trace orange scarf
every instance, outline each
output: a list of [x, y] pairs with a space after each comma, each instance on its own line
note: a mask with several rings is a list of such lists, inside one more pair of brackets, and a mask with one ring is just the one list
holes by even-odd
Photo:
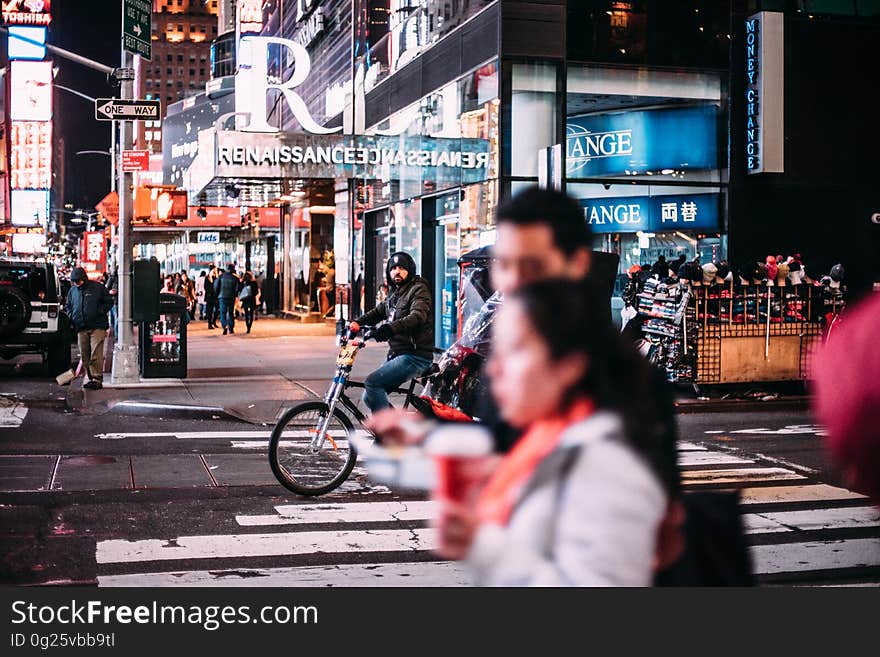
[[534, 422], [500, 463], [482, 492], [477, 504], [477, 515], [482, 522], [506, 525], [521, 492], [541, 461], [557, 447], [564, 431], [570, 426], [589, 417], [595, 411], [592, 401], [586, 398], [580, 398], [573, 403], [562, 414]]

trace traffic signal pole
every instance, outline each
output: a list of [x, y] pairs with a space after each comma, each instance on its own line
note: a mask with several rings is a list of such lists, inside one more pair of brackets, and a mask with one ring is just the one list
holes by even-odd
[[[131, 220], [133, 213], [132, 175], [123, 171], [122, 160], [120, 156], [117, 160], [117, 170], [119, 209], [117, 260], [118, 268], [118, 330], [113, 356], [111, 381], [113, 385], [137, 383], [139, 380], [138, 349], [134, 341], [132, 318], [132, 254], [133, 250]], [[120, 98], [126, 100], [134, 98], [134, 80], [133, 55], [129, 54], [125, 49], [121, 49], [121, 67], [117, 71], [117, 78], [120, 83]], [[133, 122], [120, 120], [118, 129], [121, 151], [131, 150], [133, 142]]]

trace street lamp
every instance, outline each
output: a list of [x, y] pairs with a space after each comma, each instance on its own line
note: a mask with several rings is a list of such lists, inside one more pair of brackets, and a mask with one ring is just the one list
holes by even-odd
[[[110, 180], [111, 192], [116, 191], [116, 152], [117, 148], [116, 143], [116, 121], [111, 121], [111, 139], [110, 150], [106, 151], [88, 150], [76, 152], [76, 155], [85, 154], [106, 154], [111, 158], [110, 167]], [[72, 88], [53, 82], [53, 88], [59, 89], [65, 91], [92, 103], [96, 103], [97, 99]]]

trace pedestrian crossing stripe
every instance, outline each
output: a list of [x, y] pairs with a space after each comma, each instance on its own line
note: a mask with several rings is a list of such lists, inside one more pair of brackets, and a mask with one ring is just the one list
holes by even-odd
[[98, 564], [125, 563], [145, 561], [157, 561], [219, 558], [232, 556], [245, 558], [312, 554], [317, 552], [338, 554], [356, 552], [412, 552], [432, 550], [436, 547], [435, 530], [428, 528], [410, 530], [406, 529], [316, 531], [306, 532], [191, 536], [185, 536], [170, 540], [153, 539], [129, 541], [125, 540], [109, 540], [98, 542], [96, 557]]
[[289, 587], [388, 587], [457, 587], [470, 585], [470, 580], [465, 569], [459, 563], [431, 561], [427, 562], [393, 563], [343, 564], [281, 568], [256, 568], [201, 571], [184, 571], [98, 576], [98, 585], [102, 587], [164, 587], [177, 586], [200, 587], [245, 587], [258, 586]]
[[[270, 514], [236, 515], [234, 519], [240, 531], [222, 534], [139, 540], [112, 539], [97, 542], [96, 553], [99, 586], [465, 586], [469, 580], [462, 564], [427, 560], [436, 546], [436, 533], [429, 525], [437, 506], [430, 500], [337, 502], [331, 494], [314, 503], [276, 505]], [[684, 443], [680, 456], [684, 486], [740, 487], [744, 527], [755, 543], [750, 547], [755, 575], [771, 579], [801, 577], [811, 574], [880, 571], [880, 538], [864, 535], [880, 526], [880, 514], [863, 495], [834, 486], [807, 481], [802, 475], [783, 467], [765, 467], [749, 459]], [[261, 558], [282, 558], [282, 567], [252, 568], [231, 568], [228, 562], [239, 560], [246, 566]], [[178, 562], [197, 563], [201, 560], [216, 560], [221, 568], [178, 570], [167, 567]], [[319, 558], [326, 565], [297, 564], [310, 557]], [[356, 559], [367, 563], [332, 563]], [[812, 504], [815, 508], [784, 508]], [[734, 464], [742, 467], [713, 467]]]

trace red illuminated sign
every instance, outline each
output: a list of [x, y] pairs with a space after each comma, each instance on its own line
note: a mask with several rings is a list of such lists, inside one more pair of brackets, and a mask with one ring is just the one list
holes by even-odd
[[4, 23], [8, 25], [33, 25], [48, 26], [51, 22], [51, 0], [2, 0], [2, 14]]
[[52, 158], [52, 122], [12, 121], [10, 132], [10, 184], [12, 189], [47, 189], [51, 187]]
[[98, 277], [106, 268], [106, 242], [104, 232], [86, 232], [83, 237], [81, 261], [82, 265], [90, 279]]
[[149, 160], [150, 152], [146, 150], [124, 150], [122, 153], [122, 167], [124, 172], [138, 172], [149, 171], [150, 164]]

